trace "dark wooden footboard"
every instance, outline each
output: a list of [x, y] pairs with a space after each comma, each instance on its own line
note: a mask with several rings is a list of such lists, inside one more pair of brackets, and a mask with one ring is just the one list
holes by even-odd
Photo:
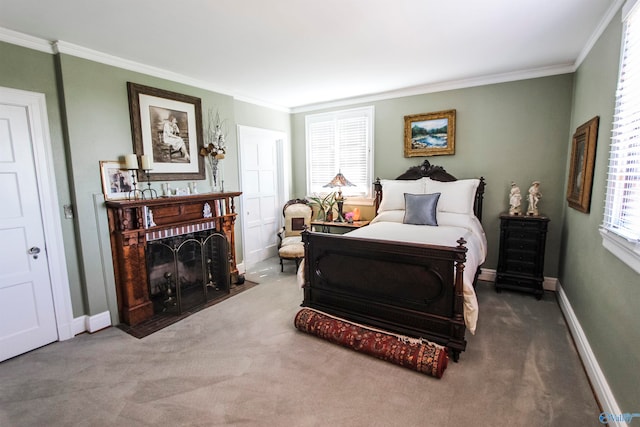
[[426, 245], [384, 241], [305, 231], [303, 235], [305, 250], [305, 277], [303, 306], [314, 308], [355, 322], [414, 337], [420, 337], [448, 347], [455, 362], [466, 346], [463, 307], [463, 273], [467, 250], [463, 238], [457, 247]]

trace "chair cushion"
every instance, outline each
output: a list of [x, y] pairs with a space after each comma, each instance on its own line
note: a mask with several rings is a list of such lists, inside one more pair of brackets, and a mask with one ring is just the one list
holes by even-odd
[[298, 236], [283, 237], [280, 247], [295, 244], [302, 244], [302, 237], [298, 235]]
[[301, 242], [296, 244], [291, 244], [283, 246], [279, 249], [279, 256], [282, 258], [292, 259], [295, 258], [304, 258], [304, 246]]

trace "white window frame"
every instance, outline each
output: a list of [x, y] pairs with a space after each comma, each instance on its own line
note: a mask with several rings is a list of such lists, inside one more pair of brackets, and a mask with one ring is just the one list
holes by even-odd
[[[617, 168], [619, 164], [619, 157], [614, 154], [621, 142], [633, 138], [640, 138], [640, 132], [637, 128], [623, 134], [620, 129], [625, 124], [617, 122], [619, 117], [629, 118], [628, 107], [625, 114], [620, 114], [620, 95], [625, 94], [619, 90], [627, 53], [627, 27], [629, 20], [633, 19], [634, 28], [640, 25], [640, 11], [636, 7], [636, 0], [632, 0], [627, 2], [623, 8], [623, 32], [622, 49], [620, 63], [620, 73], [616, 98], [616, 111], [614, 115], [614, 124], [610, 154], [610, 160], [603, 222], [600, 231], [603, 241], [603, 246], [638, 273], [640, 273], [640, 230], [635, 230], [635, 222], [632, 230], [625, 229], [620, 227], [620, 219], [625, 208], [633, 212], [638, 208], [622, 205], [623, 198], [621, 192], [626, 189], [615, 178]], [[627, 70], [625, 84], [630, 86], [630, 76], [640, 81], [640, 70], [634, 70], [632, 74]], [[630, 128], [638, 127], [638, 120], [636, 116]], [[636, 154], [626, 158], [640, 161], [640, 157]], [[640, 49], [636, 48], [634, 55], [640, 56]], [[632, 138], [627, 136], [632, 133]], [[623, 169], [620, 173], [624, 173]]]
[[[314, 114], [305, 115], [305, 121], [306, 172], [306, 195], [318, 194], [323, 196], [338, 189], [334, 188], [328, 188], [318, 187], [317, 182], [314, 189], [312, 171], [313, 158], [311, 146], [311, 125], [318, 123], [326, 123], [331, 122], [336, 123], [342, 119], [357, 117], [365, 117], [368, 119], [367, 124], [365, 148], [366, 152], [366, 183], [362, 183], [360, 187], [353, 189], [349, 187], [342, 187], [342, 192], [349, 200], [349, 204], [369, 204], [373, 198], [372, 194], [373, 172], [374, 120], [374, 115], [375, 111], [373, 106], [369, 106]], [[335, 154], [339, 159], [335, 162], [339, 164], [340, 148], [340, 136], [336, 134], [333, 143], [333, 147]], [[327, 184], [335, 174], [342, 171], [347, 179], [352, 180], [349, 176], [348, 171], [341, 170], [336, 165], [336, 169], [329, 172], [330, 177], [326, 179]]]

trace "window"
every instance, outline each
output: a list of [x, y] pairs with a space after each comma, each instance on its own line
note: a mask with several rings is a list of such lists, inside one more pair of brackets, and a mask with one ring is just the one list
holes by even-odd
[[332, 180], [339, 171], [355, 186], [351, 187], [342, 187], [342, 192], [345, 196], [358, 197], [371, 197], [371, 190], [373, 179], [372, 165], [373, 153], [373, 133], [374, 107], [361, 108], [309, 115], [305, 117], [306, 133], [307, 165], [307, 194], [325, 194], [338, 190], [323, 187]]
[[603, 223], [601, 230], [604, 246], [640, 273], [640, 17], [638, 7], [633, 6], [635, 1], [626, 4], [623, 10], [624, 24], [622, 55], [618, 82], [608, 169], [605, 208]]

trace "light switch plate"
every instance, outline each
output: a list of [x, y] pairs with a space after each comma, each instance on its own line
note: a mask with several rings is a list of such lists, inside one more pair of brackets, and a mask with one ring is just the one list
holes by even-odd
[[65, 220], [66, 219], [73, 219], [73, 210], [72, 205], [64, 205], [63, 207]]

